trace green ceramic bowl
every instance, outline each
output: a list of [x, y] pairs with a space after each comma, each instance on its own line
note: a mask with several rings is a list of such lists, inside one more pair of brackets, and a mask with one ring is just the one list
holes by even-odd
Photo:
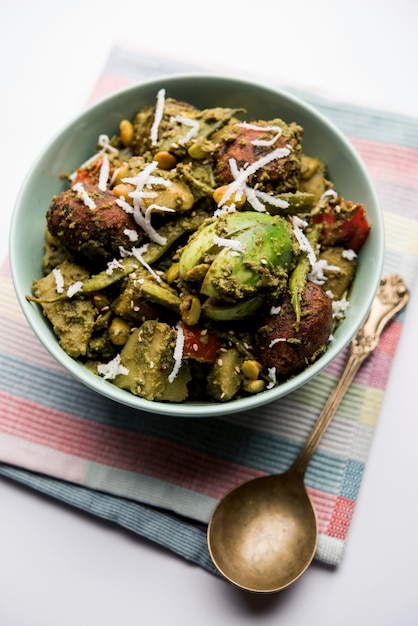
[[[30, 170], [19, 194], [12, 219], [10, 242], [10, 262], [15, 289], [25, 316], [38, 338], [56, 360], [69, 372], [85, 385], [115, 401], [143, 411], [177, 417], [204, 417], [222, 415], [253, 408], [275, 400], [295, 390], [318, 374], [347, 346], [367, 315], [380, 281], [384, 249], [384, 231], [382, 214], [369, 174], [353, 147], [337, 128], [312, 107], [289, 94], [246, 81], [220, 76], [191, 74], [168, 76], [133, 86], [104, 99], [81, 114], [51, 140]], [[341, 194], [352, 201], [363, 203], [372, 226], [371, 233], [360, 254], [358, 270], [351, 297], [351, 305], [344, 321], [337, 330], [328, 350], [310, 367], [284, 384], [253, 396], [224, 403], [195, 403], [171, 404], [147, 401], [119, 388], [88, 371], [82, 364], [71, 358], [61, 349], [39, 306], [26, 300], [25, 296], [31, 292], [32, 279], [41, 277], [41, 265], [45, 227], [45, 214], [53, 195], [61, 192], [65, 187], [59, 173], [72, 171], [90, 156], [99, 134], [117, 134], [121, 118], [131, 118], [140, 107], [154, 102], [159, 88], [165, 88], [167, 96], [190, 102], [200, 108], [217, 106], [244, 107], [247, 111], [247, 118], [272, 119], [279, 116], [286, 121], [295, 121], [304, 127], [304, 152], [320, 157], [328, 165], [330, 177]]]

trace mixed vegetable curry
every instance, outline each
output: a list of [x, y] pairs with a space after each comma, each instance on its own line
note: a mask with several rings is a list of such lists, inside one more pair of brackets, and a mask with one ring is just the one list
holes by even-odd
[[160, 89], [154, 102], [138, 111], [132, 120], [122, 119], [116, 136], [101, 135], [90, 159], [68, 174], [69, 188], [53, 198], [47, 211], [43, 278], [34, 281], [31, 299], [42, 307], [64, 351], [98, 375], [136, 395], [152, 401], [181, 402], [188, 400], [223, 402], [274, 387], [312, 364], [326, 349], [336, 325], [343, 319], [356, 269], [357, 255], [371, 230], [363, 206], [340, 196], [327, 175], [327, 164], [303, 151], [303, 127], [280, 119], [243, 121], [246, 111], [220, 107], [202, 110], [169, 97]]

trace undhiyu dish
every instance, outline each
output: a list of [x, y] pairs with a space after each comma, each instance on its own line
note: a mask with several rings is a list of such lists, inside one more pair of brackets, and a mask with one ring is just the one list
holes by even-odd
[[[379, 225], [373, 206], [344, 190], [333, 176], [334, 165], [309, 136], [311, 128], [279, 106], [260, 115], [235, 98], [233, 106], [225, 104], [225, 97], [207, 106], [178, 96], [168, 80], [166, 86], [155, 84], [154, 95], [115, 121], [111, 128], [104, 118], [102, 131], [84, 148], [82, 160], [59, 172], [59, 185], [43, 208], [44, 222], [40, 270], [25, 295], [27, 305], [39, 310], [61, 350], [102, 384], [151, 405], [227, 405], [242, 402], [278, 389], [313, 368], [332, 348], [340, 328], [346, 324], [363, 254]], [[380, 276], [376, 270], [368, 297], [372, 298]], [[359, 327], [367, 308], [358, 320]]]

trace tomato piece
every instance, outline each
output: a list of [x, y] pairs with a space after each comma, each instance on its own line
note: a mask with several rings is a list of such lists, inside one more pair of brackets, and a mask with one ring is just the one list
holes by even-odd
[[72, 185], [80, 182], [84, 184], [98, 185], [97, 184], [99, 180], [100, 173], [100, 169], [103, 162], [103, 158], [99, 158], [93, 165], [87, 168], [82, 167], [76, 170], [74, 180], [73, 178]]
[[369, 234], [370, 230], [370, 226], [367, 220], [364, 208], [362, 205], [354, 205], [358, 208], [353, 213], [350, 219], [343, 222], [342, 227], [343, 236], [350, 248], [357, 252], [361, 249]]
[[199, 361], [214, 363], [216, 360], [218, 351], [221, 346], [219, 339], [213, 334], [199, 326], [189, 326], [183, 323], [182, 324], [184, 338], [183, 355], [187, 357], [193, 358]]
[[322, 226], [320, 240], [322, 244], [332, 246], [339, 245], [343, 245], [357, 252], [361, 249], [369, 234], [370, 228], [363, 205], [354, 203], [337, 198], [336, 200], [329, 202], [325, 208], [313, 218], [313, 222]]

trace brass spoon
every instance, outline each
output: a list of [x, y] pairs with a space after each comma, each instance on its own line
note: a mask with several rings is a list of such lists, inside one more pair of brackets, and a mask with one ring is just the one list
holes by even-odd
[[383, 277], [366, 321], [351, 342], [349, 358], [340, 379], [328, 399], [309, 437], [299, 455], [290, 468], [282, 474], [259, 477], [241, 484], [225, 495], [215, 508], [208, 526], [208, 546], [211, 557], [216, 567], [229, 581], [246, 590], [265, 593], [279, 591], [293, 583], [306, 571], [315, 554], [318, 537], [317, 517], [304, 483], [304, 475], [310, 460], [361, 364], [376, 348], [383, 328], [405, 305], [409, 297], [408, 289], [398, 275]]

